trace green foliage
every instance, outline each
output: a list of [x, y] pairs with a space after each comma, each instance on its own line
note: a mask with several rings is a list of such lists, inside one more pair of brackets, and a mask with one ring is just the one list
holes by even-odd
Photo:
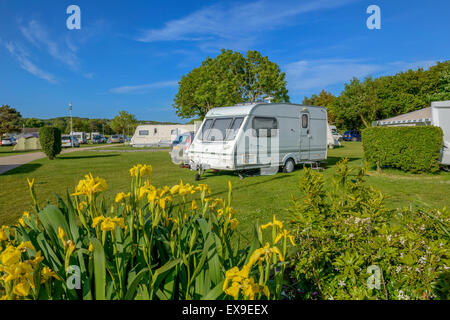
[[[34, 187], [35, 180], [29, 181], [29, 189], [34, 205], [34, 213], [26, 212], [16, 225], [0, 227], [0, 291], [6, 293], [1, 299], [134, 300], [152, 299], [159, 300], [224, 299], [238, 298], [245, 299], [278, 299], [283, 282], [286, 253], [286, 237], [279, 242], [283, 244], [283, 253], [270, 241], [264, 241], [262, 229], [255, 225], [255, 237], [250, 240], [250, 245], [243, 248], [232, 244], [238, 224], [235, 211], [231, 206], [232, 197], [231, 182], [226, 200], [219, 198], [210, 198], [211, 191], [207, 185], [193, 186], [182, 182], [172, 187], [155, 188], [146, 178], [152, 170], [151, 166], [136, 165], [131, 170], [130, 193], [118, 193], [113, 204], [99, 198], [99, 194], [108, 188], [106, 181], [90, 174], [80, 181], [72, 195], [67, 194], [66, 202], [58, 196], [58, 206], [49, 205], [43, 209], [39, 208]], [[77, 283], [71, 270], [79, 269], [79, 287], [68, 286]], [[263, 228], [270, 228], [271, 222]]]
[[347, 164], [348, 159], [343, 159], [338, 163], [331, 190], [326, 189], [323, 175], [306, 168], [299, 185], [303, 196], [293, 199], [289, 211], [293, 219], [293, 228], [297, 235], [298, 251], [294, 276], [303, 294], [299, 296], [304, 299], [316, 298], [325, 299], [444, 299], [449, 293], [448, 279], [449, 255], [449, 231], [450, 215], [446, 209], [426, 212], [409, 208], [391, 210], [384, 206], [385, 196], [379, 191], [365, 184], [365, 167], [350, 169]]
[[114, 132], [122, 134], [128, 134], [129, 132], [133, 133], [137, 124], [136, 116], [125, 111], [119, 111], [119, 115], [118, 115], [110, 122], [110, 126]]
[[336, 97], [331, 93], [324, 90], [322, 90], [319, 95], [313, 94], [310, 98], [306, 97], [304, 97], [302, 104], [306, 105], [321, 106], [326, 107], [328, 112], [328, 121], [331, 125], [335, 123], [336, 116], [335, 103]]
[[362, 139], [365, 159], [371, 164], [377, 166], [379, 170], [383, 167], [389, 167], [396, 168], [414, 173], [425, 172], [429, 172], [433, 173], [439, 171], [440, 157], [440, 153], [443, 141], [443, 133], [441, 128], [432, 126], [416, 126], [414, 127], [373, 127], [363, 130], [362, 135]]
[[42, 150], [47, 156], [52, 161], [61, 151], [62, 147], [61, 132], [58, 128], [54, 127], [41, 127], [39, 130], [39, 138]]
[[40, 127], [44, 126], [44, 122], [42, 120], [34, 118], [27, 118], [24, 124], [26, 128], [40, 128]]
[[3, 134], [8, 133], [18, 132], [20, 130], [21, 126], [20, 127], [21, 114], [15, 109], [7, 105], [2, 105], [0, 108], [0, 138]]
[[200, 67], [194, 69], [188, 74], [183, 76], [179, 83], [179, 89], [174, 100], [174, 106], [179, 116], [183, 118], [189, 118], [196, 117], [203, 118], [211, 108], [228, 106], [243, 102], [253, 102], [259, 100], [265, 95], [270, 95], [274, 97], [274, 102], [288, 102], [289, 98], [286, 86], [285, 73], [281, 72], [278, 65], [256, 51], [248, 51], [245, 57], [240, 53], [222, 49], [222, 53], [213, 59], [207, 57]]
[[[401, 72], [391, 76], [385, 76], [377, 78], [368, 77], [362, 80], [354, 78], [346, 84], [344, 89], [338, 97], [327, 107], [331, 114], [330, 119], [335, 118], [335, 124], [341, 129], [358, 129], [371, 126], [372, 121], [388, 118], [427, 107], [429, 107], [432, 101], [450, 100], [450, 61], [446, 61], [435, 65], [426, 70], [420, 68], [416, 70], [409, 70], [405, 72]], [[313, 95], [310, 99], [315, 100], [317, 96]]]

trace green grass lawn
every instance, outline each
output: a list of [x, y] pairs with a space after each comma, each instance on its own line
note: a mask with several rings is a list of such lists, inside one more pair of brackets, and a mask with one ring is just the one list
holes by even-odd
[[[14, 146], [0, 146], [0, 157], [18, 155], [35, 152], [40, 152], [43, 150], [38, 150], [18, 151], [14, 151]], [[80, 144], [80, 148], [83, 148], [100, 146], [107, 145], [105, 144]], [[115, 147], [123, 147], [123, 144], [117, 144], [119, 145], [115, 145]], [[69, 148], [62, 148], [64, 150]]]
[[[156, 146], [152, 147], [134, 147], [128, 144], [127, 145], [121, 144], [111, 144], [110, 147], [114, 150], [154, 150], [158, 149], [165, 150], [169, 150], [172, 148], [168, 147], [160, 147]], [[107, 149], [109, 149], [108, 147]]]
[[[102, 195], [111, 201], [117, 192], [129, 190], [129, 168], [138, 163], [144, 163], [153, 165], [151, 180], [155, 186], [174, 185], [181, 179], [186, 183], [196, 184], [195, 172], [181, 168], [171, 163], [169, 153], [165, 151], [157, 152], [106, 152], [82, 151], [58, 156], [56, 160], [40, 159], [0, 175], [0, 224], [12, 224], [21, 216], [24, 210], [31, 210], [31, 205], [26, 178], [36, 178], [37, 196], [41, 206], [48, 202], [55, 203], [54, 193], [65, 195], [66, 190], [73, 191], [75, 186], [84, 175], [90, 172], [94, 175], [107, 179], [109, 189]], [[291, 194], [299, 195], [298, 186], [299, 178], [303, 173], [301, 167], [289, 174], [279, 173], [273, 176], [261, 176], [247, 177], [242, 180], [231, 172], [205, 173], [201, 183], [207, 183], [216, 197], [226, 197], [228, 179], [232, 182], [234, 206], [237, 210], [242, 232], [247, 235], [256, 219], [263, 222], [269, 221], [274, 213], [283, 220], [289, 219], [284, 209], [288, 207]], [[408, 206], [418, 199], [433, 207], [450, 206], [450, 173], [442, 173], [435, 175], [413, 175], [391, 170], [381, 174], [371, 170], [367, 179], [369, 184], [380, 189], [390, 197], [385, 202], [391, 207]], [[360, 142], [343, 143], [343, 147], [329, 151], [327, 168], [323, 173], [328, 182], [335, 171], [335, 163], [342, 157], [349, 157], [351, 166], [361, 165], [362, 161], [362, 148]]]
[[14, 155], [18, 155], [27, 153], [38, 152], [42, 150], [38, 150], [20, 151], [14, 151], [14, 146], [0, 146], [0, 157], [10, 156]]

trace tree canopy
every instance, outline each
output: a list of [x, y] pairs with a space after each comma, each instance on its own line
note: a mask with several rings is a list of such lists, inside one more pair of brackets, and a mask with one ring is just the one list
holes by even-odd
[[310, 98], [306, 97], [304, 99], [302, 103], [303, 104], [305, 105], [320, 106], [326, 107], [328, 110], [328, 119], [330, 123], [334, 123], [335, 122], [336, 114], [334, 109], [334, 105], [336, 98], [333, 94], [324, 90], [322, 90], [319, 95], [313, 94]]
[[191, 72], [183, 76], [179, 82], [179, 89], [174, 100], [174, 107], [179, 117], [186, 118], [198, 117], [202, 119], [211, 108], [228, 106], [244, 102], [255, 102], [267, 95], [274, 96], [274, 102], [289, 102], [288, 91], [286, 87], [285, 73], [281, 71], [278, 65], [262, 55], [257, 51], [250, 51], [244, 56], [240, 53], [222, 49], [221, 53], [213, 59], [207, 57], [198, 68], [194, 68]]
[[438, 63], [427, 70], [421, 68], [398, 73], [394, 75], [375, 78], [369, 77], [362, 80], [354, 78], [349, 82], [339, 96], [332, 98], [331, 94], [322, 91], [319, 96], [313, 95], [309, 98], [305, 97], [303, 104], [321, 105], [328, 108], [330, 122], [336, 124], [339, 128], [352, 129], [358, 129], [370, 126], [373, 121], [388, 118], [430, 106], [432, 101], [450, 100], [450, 61]]
[[125, 111], [119, 111], [119, 114], [115, 117], [113, 119], [110, 124], [111, 128], [117, 133], [121, 133], [124, 134], [130, 132], [134, 132], [137, 122], [135, 115], [129, 113]]
[[7, 105], [2, 105], [0, 108], [0, 137], [6, 133], [18, 132], [21, 128], [21, 119], [22, 117], [20, 113], [15, 109]]

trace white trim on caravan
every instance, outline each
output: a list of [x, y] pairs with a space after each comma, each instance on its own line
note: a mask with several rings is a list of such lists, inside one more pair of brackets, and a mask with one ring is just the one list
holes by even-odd
[[432, 125], [438, 126], [442, 129], [444, 134], [443, 140], [443, 146], [441, 154], [441, 165], [446, 169], [450, 171], [450, 101], [440, 101], [438, 102], [432, 102], [431, 107], [432, 121]]
[[208, 169], [235, 171], [258, 168], [266, 169], [271, 167], [270, 174], [276, 173], [281, 165], [285, 172], [292, 172], [296, 163], [317, 163], [327, 159], [327, 110], [323, 107], [283, 103], [253, 103], [211, 109], [207, 114], [188, 151], [191, 169], [201, 172]]

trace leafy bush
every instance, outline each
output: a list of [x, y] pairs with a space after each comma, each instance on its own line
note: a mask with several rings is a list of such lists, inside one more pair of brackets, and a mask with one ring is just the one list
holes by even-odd
[[427, 212], [415, 211], [410, 208], [391, 210], [384, 205], [385, 195], [364, 183], [365, 167], [350, 169], [347, 164], [348, 159], [343, 159], [338, 163], [331, 190], [326, 191], [324, 178], [322, 174], [306, 169], [299, 185], [303, 196], [298, 198], [293, 198], [289, 211], [292, 216], [293, 229], [298, 247], [294, 276], [300, 294], [290, 291], [293, 297], [308, 299], [312, 298], [328, 299], [448, 299], [450, 290], [449, 277], [450, 262], [449, 257], [449, 228], [450, 216], [446, 209]]
[[363, 130], [362, 135], [362, 139], [365, 159], [372, 165], [377, 165], [378, 169], [382, 167], [391, 167], [415, 173], [422, 172], [439, 172], [440, 156], [443, 140], [443, 133], [441, 128], [432, 126], [420, 126], [418, 127], [373, 127]]
[[60, 153], [62, 148], [61, 132], [58, 128], [54, 127], [41, 127], [39, 130], [39, 138], [42, 150], [43, 150], [50, 160], [54, 159], [56, 155]]
[[[255, 224], [255, 236], [250, 246], [241, 249], [230, 241], [239, 223], [235, 211], [231, 206], [232, 188], [230, 182], [227, 200], [210, 197], [209, 186], [202, 184], [196, 186], [180, 183], [172, 187], [156, 188], [144, 177], [150, 175], [152, 168], [146, 165], [136, 165], [129, 171], [132, 178], [130, 191], [117, 194], [113, 205], [99, 200], [98, 195], [108, 187], [106, 181], [90, 174], [80, 181], [73, 194], [64, 201], [58, 196], [58, 207], [50, 205], [41, 210], [37, 203], [33, 180], [28, 181], [35, 213], [26, 212], [16, 226], [3, 226], [0, 232], [0, 290], [4, 290], [4, 299], [206, 299], [278, 299], [281, 295], [286, 261], [288, 240], [293, 238], [275, 217], [272, 222], [261, 226]], [[272, 238], [268, 241], [263, 240], [266, 228], [272, 228]], [[282, 244], [281, 251], [275, 244]], [[80, 277], [76, 279], [77, 269]]]

